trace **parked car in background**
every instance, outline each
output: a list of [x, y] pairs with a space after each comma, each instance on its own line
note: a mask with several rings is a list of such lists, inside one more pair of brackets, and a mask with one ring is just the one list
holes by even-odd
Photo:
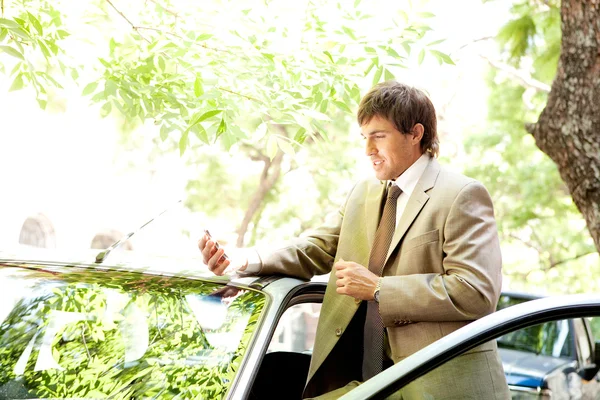
[[[200, 261], [161, 258], [145, 259], [126, 252], [113, 259], [88, 253], [64, 255], [32, 249], [15, 253], [0, 252], [0, 283], [3, 299], [0, 306], [0, 398], [130, 398], [291, 399], [300, 398], [307, 372], [311, 349], [311, 325], [316, 319], [325, 289], [325, 282], [307, 282], [287, 277], [217, 277], [205, 270]], [[600, 315], [600, 296], [538, 299], [512, 306], [477, 321], [449, 335], [390, 368], [346, 395], [346, 399], [382, 398], [443, 363], [486, 341], [498, 339], [521, 344], [531, 343], [510, 332], [556, 320], [558, 329], [564, 324], [561, 320], [576, 320], [588, 316]], [[521, 352], [519, 356], [534, 359], [544, 356], [563, 371], [560, 379], [548, 379], [552, 372], [537, 381], [538, 392], [528, 391], [537, 386], [525, 384], [526, 378], [510, 381], [516, 398], [542, 398], [552, 393], [552, 399], [586, 397], [562, 397], [564, 387], [573, 392], [578, 386], [587, 396], [596, 386], [597, 360], [590, 341], [590, 359], [568, 359], [573, 370], [568, 370], [553, 360], [571, 357], [559, 352], [559, 357], [531, 354], [523, 348], [502, 349]], [[526, 363], [517, 361], [508, 378], [527, 375], [519, 369]], [[577, 386], [573, 373], [580, 377], [581, 385]], [[558, 383], [566, 376], [567, 386]]]
[[[521, 329], [499, 337], [497, 341], [507, 380], [513, 394], [513, 399], [550, 399], [563, 398], [567, 399], [586, 398], [595, 399], [600, 397], [596, 374], [598, 370], [596, 363], [600, 358], [600, 346], [595, 340], [589, 323], [586, 318], [577, 318], [551, 321]], [[530, 294], [511, 292], [503, 292], [499, 301], [498, 309], [503, 309], [511, 306], [540, 298]]]

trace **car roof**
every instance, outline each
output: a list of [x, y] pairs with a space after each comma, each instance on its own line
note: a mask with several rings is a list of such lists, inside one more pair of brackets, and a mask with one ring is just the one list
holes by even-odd
[[51, 266], [65, 272], [70, 268], [74, 266], [92, 270], [105, 271], [110, 270], [128, 272], [138, 272], [146, 274], [162, 276], [172, 276], [195, 279], [200, 279], [205, 281], [225, 284], [229, 282], [248, 286], [261, 279], [260, 277], [216, 276], [205, 266], [201, 258], [197, 257], [151, 256], [138, 252], [124, 250], [114, 254], [101, 263], [95, 263], [96, 256], [101, 250], [86, 249], [82, 250], [71, 250], [43, 249], [25, 246], [21, 246], [10, 250], [0, 250], [0, 264], [9, 265], [22, 264]]

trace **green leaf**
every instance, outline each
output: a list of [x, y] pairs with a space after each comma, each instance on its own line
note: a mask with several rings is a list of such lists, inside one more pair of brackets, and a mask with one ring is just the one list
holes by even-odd
[[51, 55], [50, 51], [43, 40], [38, 40], [37, 42], [39, 47], [43, 54], [46, 59], [47, 59], [52, 56]]
[[104, 93], [106, 97], [111, 96], [116, 96], [117, 86], [115, 82], [113, 80], [109, 79], [105, 82]]
[[221, 110], [213, 110], [204, 113], [196, 119], [194, 120], [193, 124], [196, 124], [217, 115], [223, 111]]
[[227, 126], [225, 121], [223, 117], [217, 129], [215, 141], [225, 132], [227, 131]]
[[12, 29], [19, 29], [20, 27], [20, 25], [14, 21], [2, 18], [0, 18], [0, 27], [4, 27]]
[[351, 109], [344, 103], [340, 101], [334, 100], [333, 99], [333, 103], [339, 108], [344, 111], [349, 112], [347, 113], [352, 113]]
[[166, 124], [163, 123], [163, 124], [160, 129], [160, 137], [163, 142], [168, 138], [169, 133], [169, 129]]
[[440, 40], [436, 40], [431, 42], [427, 44], [427, 46], [431, 46], [439, 44], [445, 41], [447, 39], [438, 39]]
[[404, 41], [403, 43], [402, 41], [402, 45], [407, 55], [410, 55], [411, 51], [411, 48], [409, 43]]
[[204, 90], [202, 85], [202, 81], [200, 77], [201, 76], [197, 76], [194, 82], [194, 93], [196, 97], [199, 97], [203, 95], [204, 94]]
[[163, 57], [160, 55], [157, 56], [158, 62], [158, 66], [160, 70], [164, 72], [166, 69], [166, 65], [164, 57]]
[[29, 42], [33, 40], [32, 39], [30, 35], [24, 30], [21, 28], [9, 28], [9, 31], [18, 36], [22, 39]]
[[70, 33], [64, 30], [60, 29], [56, 31], [56, 32], [60, 39], [64, 39], [66, 37], [70, 36]]
[[455, 64], [451, 58], [446, 54], [436, 50], [429, 50], [429, 52], [435, 56], [440, 62], [440, 65], [443, 61], [444, 62], [448, 64], [455, 65]]
[[268, 128], [267, 123], [263, 122], [257, 127], [257, 128], [252, 138], [252, 140], [257, 142], [261, 140], [267, 134]]
[[346, 35], [348, 35], [351, 39], [356, 40], [358, 39], [356, 37], [353, 30], [345, 26], [342, 26], [342, 29]]
[[197, 138], [206, 144], [209, 144], [209, 141], [208, 134], [204, 127], [200, 124], [199, 124], [194, 127], [198, 128], [194, 130], [194, 134], [195, 134]]
[[423, 49], [419, 52], [418, 59], [418, 64], [421, 65], [424, 59], [425, 55], [425, 49]]
[[0, 45], [0, 51], [4, 52], [12, 56], [21, 59], [19, 60], [24, 60], [24, 57], [22, 53], [12, 47], [3, 45]]
[[12, 85], [10, 86], [9, 91], [14, 91], [19, 90], [23, 88], [24, 84], [22, 76], [22, 73], [18, 74], [13, 81]]
[[319, 108], [319, 111], [322, 113], [326, 113], [329, 105], [327, 99], [324, 99]]
[[303, 144], [306, 138], [306, 132], [307, 132], [305, 128], [301, 127], [297, 132], [294, 137], [294, 141], [298, 142], [299, 144]]
[[323, 51], [324, 54], [329, 58], [332, 63], [335, 63], [333, 58], [330, 52], [328, 51]]
[[8, 30], [5, 28], [0, 28], [0, 42], [3, 42], [6, 37], [8, 33]]
[[422, 18], [430, 18], [435, 17], [435, 14], [430, 12], [421, 12], [417, 13], [417, 15]]
[[43, 30], [42, 26], [37, 18], [29, 12], [27, 12], [29, 20], [36, 30], [41, 37], [43, 34]]
[[183, 132], [181, 137], [179, 143], [180, 156], [183, 156], [187, 148], [188, 144], [188, 132], [186, 131], [187, 132]]
[[204, 34], [200, 34], [196, 39], [198, 41], [204, 41], [209, 39], [214, 36], [212, 34], [202, 33]]
[[101, 117], [103, 118], [107, 116], [111, 112], [112, 108], [111, 104], [110, 102], [106, 102], [101, 108], [100, 113]]
[[375, 73], [373, 79], [372, 86], [374, 86], [379, 83], [381, 77], [383, 73], [383, 66], [380, 66]]
[[278, 150], [277, 140], [276, 137], [272, 135], [268, 138], [266, 147], [267, 153], [267, 155], [272, 161], [277, 154]]
[[291, 143], [286, 140], [279, 138], [277, 138], [277, 143], [279, 147], [285, 153], [290, 155], [294, 155], [295, 151]]
[[395, 76], [387, 69], [385, 69], [385, 72], [384, 77], [385, 81], [395, 80]]
[[98, 85], [98, 82], [90, 82], [83, 90], [82, 95], [84, 96], [92, 94], [94, 92]]
[[405, 11], [401, 10], [398, 13], [402, 19], [405, 25], [408, 24], [409, 19], [408, 15]]
[[389, 55], [395, 58], [401, 58], [401, 57], [393, 48], [389, 47], [387, 47], [386, 50], [388, 55]]

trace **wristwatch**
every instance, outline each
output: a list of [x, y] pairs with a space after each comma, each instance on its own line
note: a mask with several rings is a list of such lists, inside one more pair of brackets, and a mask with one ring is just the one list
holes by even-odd
[[374, 293], [374, 301], [378, 303], [379, 303], [380, 292], [381, 286], [382, 278], [379, 278], [377, 282], [376, 287]]

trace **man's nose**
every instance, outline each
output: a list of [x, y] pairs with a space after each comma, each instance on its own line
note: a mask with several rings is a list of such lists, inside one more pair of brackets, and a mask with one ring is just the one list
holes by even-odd
[[365, 153], [367, 156], [371, 156], [377, 153], [377, 150], [373, 143], [373, 141], [369, 138], [366, 139], [365, 149]]

